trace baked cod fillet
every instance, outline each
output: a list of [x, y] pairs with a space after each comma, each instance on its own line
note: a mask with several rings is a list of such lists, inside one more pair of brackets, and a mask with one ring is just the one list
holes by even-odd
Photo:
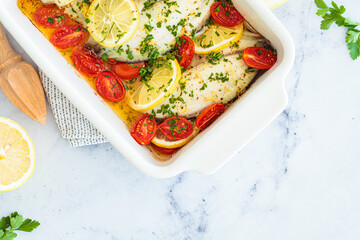
[[223, 58], [218, 65], [213, 65], [208, 62], [204, 63], [185, 71], [183, 74], [179, 85], [173, 94], [162, 103], [153, 109], [145, 112], [155, 114], [155, 118], [166, 118], [172, 113], [179, 116], [187, 118], [197, 117], [205, 108], [215, 103], [221, 103], [226, 104], [234, 99], [244, 93], [256, 75], [259, 70], [248, 70], [249, 67], [245, 64], [243, 60], [239, 59], [239, 55], [235, 54]]
[[106, 53], [109, 58], [113, 58], [119, 61], [128, 62], [132, 62], [145, 61], [150, 59], [157, 55], [162, 55], [171, 50], [171, 44], [175, 42], [176, 36], [194, 33], [203, 26], [210, 15], [210, 7], [214, 0], [193, 0], [171, 1], [159, 1], [151, 6], [144, 7], [145, 0], [137, 0], [136, 3], [140, 12], [140, 24], [135, 34], [128, 42], [121, 46], [110, 49], [105, 47], [101, 49], [100, 55]]

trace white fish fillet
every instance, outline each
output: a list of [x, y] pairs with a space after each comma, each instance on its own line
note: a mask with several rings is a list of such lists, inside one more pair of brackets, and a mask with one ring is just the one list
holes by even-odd
[[55, 4], [55, 0], [41, 0], [42, 3], [47, 4]]
[[[160, 0], [150, 7], [145, 9], [144, 4], [148, 0], [134, 0], [141, 14], [140, 19], [140, 24], [136, 33], [128, 42], [119, 49], [118, 47], [113, 49], [104, 48], [92, 41], [88, 42], [89, 45], [97, 45], [101, 47], [100, 55], [106, 53], [109, 58], [114, 58], [119, 61], [133, 62], [144, 61], [149, 59], [148, 53], [141, 53], [141, 44], [150, 33], [154, 38], [148, 43], [156, 48], [161, 56], [171, 49], [171, 43], [175, 42], [175, 36], [182, 35], [190, 35], [192, 31], [196, 31], [201, 28], [210, 15], [210, 7], [214, 2], [214, 0], [190, 0], [174, 1], [176, 5], [169, 5], [169, 1]], [[86, 27], [86, 10], [82, 9], [84, 5], [88, 5], [82, 0], [41, 0], [48, 4], [53, 3], [57, 4], [65, 9], [65, 13], [85, 27]], [[69, 3], [65, 6], [60, 2]], [[149, 26], [154, 28], [149, 32]], [[126, 52], [132, 53], [133, 57]], [[156, 25], [160, 22], [161, 26]], [[179, 25], [180, 22], [184, 24]], [[87, 2], [93, 2], [91, 0]]]
[[[244, 51], [247, 47], [251, 47], [255, 45], [259, 47], [264, 47], [265, 44], [266, 46], [266, 39], [259, 34], [250, 32], [245, 30], [242, 36], [242, 37], [237, 43], [230, 46], [220, 51], [219, 52], [224, 55], [224, 56], [238, 53]], [[194, 57], [189, 67], [190, 68], [194, 67], [198, 65], [208, 61], [207, 56], [209, 55], [194, 55]]]
[[[246, 91], [247, 88], [259, 70], [252, 72], [245, 72], [249, 68], [242, 60], [238, 59], [238, 54], [224, 57], [219, 64], [215, 65], [206, 62], [184, 72], [182, 77], [181, 82], [186, 82], [185, 88], [181, 89], [181, 85], [177, 88], [173, 94], [161, 104], [153, 109], [156, 114], [156, 118], [163, 118], [168, 117], [168, 113], [160, 113], [161, 109], [169, 108], [174, 114], [188, 118], [194, 117], [201, 113], [204, 109], [214, 103], [221, 103], [225, 104], [229, 102]], [[216, 74], [224, 74], [222, 75], [227, 77], [216, 80]], [[173, 100], [179, 98], [182, 100]], [[153, 112], [150, 109], [148, 113]]]
[[45, 4], [56, 4], [60, 7], [62, 7], [74, 1], [75, 0], [41, 0], [41, 2], [43, 2]]
[[[141, 53], [141, 43], [149, 34], [153, 36], [153, 38], [149, 43], [150, 45], [155, 47], [161, 55], [170, 50], [171, 49], [171, 45], [175, 40], [175, 36], [182, 35], [191, 31], [191, 29], [196, 29], [200, 28], [209, 16], [210, 7], [214, 0], [189, 0], [175, 1], [178, 6], [175, 5], [168, 7], [167, 3], [163, 1], [158, 2], [148, 9], [145, 10], [143, 6], [145, 0], [138, 0], [137, 5], [141, 14], [139, 28], [135, 34], [127, 43], [122, 46], [123, 51], [117, 51], [119, 48], [110, 49], [106, 49], [101, 53], [107, 53], [108, 57], [113, 58], [119, 61], [131, 62], [144, 61], [149, 59], [148, 53]], [[152, 31], [148, 31], [146, 25], [153, 27]], [[129, 56], [125, 51], [127, 50], [132, 53], [133, 57]], [[185, 25], [184, 27], [178, 24], [184, 21]], [[161, 22], [161, 26], [157, 26], [157, 22]]]
[[74, 1], [64, 8], [65, 9], [64, 12], [70, 16], [73, 19], [79, 23], [84, 27], [86, 27], [85, 15], [85, 11], [81, 9], [84, 8], [85, 8], [87, 4], [82, 0], [76, 0]]

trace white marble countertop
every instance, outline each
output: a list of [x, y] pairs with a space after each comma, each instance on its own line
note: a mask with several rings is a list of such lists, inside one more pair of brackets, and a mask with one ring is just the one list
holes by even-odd
[[[48, 113], [48, 125], [44, 127], [32, 121], [11, 104], [0, 91], [0, 115], [13, 119], [26, 128], [34, 141], [37, 152], [37, 168], [31, 179], [18, 190], [0, 194], [0, 217], [14, 211], [41, 222], [41, 226], [34, 232], [21, 234], [19, 239], [55, 239], [78, 240], [99, 239], [103, 240], [132, 239], [250, 239], [286, 240], [337, 239], [360, 239], [360, 93], [359, 60], [351, 61], [345, 43], [345, 30], [335, 27], [328, 31], [319, 31], [320, 18], [315, 15], [316, 8], [312, 0], [291, 1], [274, 12], [292, 33], [297, 49], [297, 55], [295, 65], [287, 80], [287, 89], [289, 96], [289, 105], [281, 115], [242, 151], [213, 176], [201, 176], [195, 173], [184, 173], [174, 178], [162, 180], [150, 178], [138, 171], [109, 144], [78, 148], [71, 148], [60, 135], [52, 115]], [[344, 0], [340, 2], [348, 8], [348, 15], [359, 21], [360, 1]], [[28, 60], [27, 56], [11, 38], [12, 46]]]

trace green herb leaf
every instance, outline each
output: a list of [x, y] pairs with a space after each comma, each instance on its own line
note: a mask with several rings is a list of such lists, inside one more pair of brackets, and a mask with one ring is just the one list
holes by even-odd
[[21, 226], [21, 225], [23, 221], [23, 217], [19, 215], [14, 216], [16, 217], [11, 217], [10, 220], [10, 224], [12, 228], [12, 229], [16, 229]]
[[11, 240], [17, 238], [17, 234], [13, 232], [15, 231], [21, 231], [30, 232], [39, 226], [40, 224], [39, 222], [29, 219], [24, 220], [23, 222], [23, 217], [16, 212], [13, 213], [9, 215], [11, 216], [1, 218], [0, 223], [0, 240]]
[[34, 220], [28, 219], [26, 219], [21, 225], [20, 227], [15, 230], [27, 232], [31, 232], [39, 226], [40, 224], [39, 222]]
[[350, 49], [350, 54], [352, 59], [355, 60], [360, 56], [360, 41], [355, 42], [357, 43], [349, 43], [348, 46], [349, 51]]
[[315, 4], [316, 4], [318, 8], [323, 9], [328, 9], [328, 7], [326, 3], [325, 4], [324, 0], [315, 0]]
[[101, 58], [105, 61], [108, 61], [108, 57], [107, 53], [103, 53], [105, 54], [102, 54]]
[[335, 22], [338, 26], [342, 26], [348, 28], [346, 40], [348, 48], [349, 49], [351, 58], [355, 61], [360, 55], [360, 30], [356, 28], [359, 27], [360, 23], [355, 22], [350, 18], [345, 18], [343, 15], [347, 9], [342, 5], [339, 7], [333, 0], [330, 7], [322, 0], [315, 0], [315, 3], [319, 9], [316, 14], [323, 18], [320, 28], [323, 30], [328, 30]]
[[10, 218], [8, 217], [3, 217], [0, 221], [0, 230], [6, 230], [10, 225]]
[[1, 237], [1, 240], [12, 240], [16, 238], [17, 236], [17, 234], [13, 232], [9, 231], [4, 232], [6, 233]]

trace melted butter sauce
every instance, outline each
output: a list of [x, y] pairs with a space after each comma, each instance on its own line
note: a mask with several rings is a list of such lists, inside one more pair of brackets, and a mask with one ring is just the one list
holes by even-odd
[[[42, 33], [48, 40], [52, 34], [55, 30], [55, 28], [50, 28], [42, 26], [36, 23], [34, 19], [34, 14], [37, 9], [44, 5], [40, 0], [18, 0], [18, 7], [31, 21]], [[121, 101], [123, 102], [116, 103], [105, 100], [100, 97], [102, 101], [107, 103], [127, 125], [130, 129], [134, 121], [143, 114], [134, 110], [127, 104], [125, 100]], [[58, 49], [59, 52], [67, 59], [68, 63], [72, 65], [71, 56], [73, 49]], [[78, 74], [87, 81], [94, 90], [97, 95], [97, 91], [95, 85], [96, 78], [87, 77], [79, 73]], [[79, 24], [71, 19], [68, 25]]]

